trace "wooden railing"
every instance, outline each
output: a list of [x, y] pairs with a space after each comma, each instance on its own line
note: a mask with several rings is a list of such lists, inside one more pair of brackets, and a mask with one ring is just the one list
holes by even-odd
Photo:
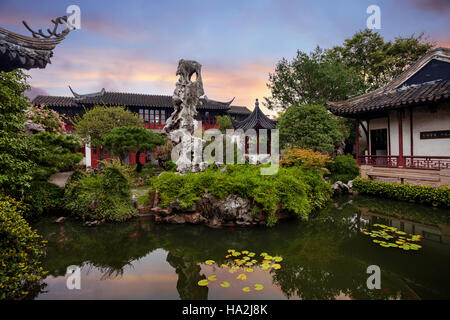
[[424, 156], [404, 156], [404, 160], [405, 164], [404, 167], [408, 168], [419, 169], [431, 170], [450, 169], [450, 157], [438, 156], [434, 157]]
[[390, 167], [397, 168], [398, 166], [398, 156], [360, 156], [358, 159], [358, 164], [363, 165], [368, 165], [382, 167]]
[[375, 156], [371, 155], [369, 156], [359, 156], [357, 160], [359, 165], [369, 165], [377, 167], [404, 168], [412, 169], [435, 170], [446, 169], [450, 169], [450, 157], [442, 156], [389, 156], [385, 155], [381, 156]]

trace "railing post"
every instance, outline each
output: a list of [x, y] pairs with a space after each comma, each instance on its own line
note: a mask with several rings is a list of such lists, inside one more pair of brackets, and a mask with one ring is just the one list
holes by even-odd
[[398, 129], [399, 149], [399, 153], [398, 164], [396, 164], [400, 167], [402, 167], [404, 166], [403, 147], [403, 131], [402, 124], [403, 114], [403, 110], [398, 110], [397, 115], [398, 125]]
[[357, 164], [360, 165], [359, 150], [359, 119], [357, 119], [355, 123], [355, 152]]

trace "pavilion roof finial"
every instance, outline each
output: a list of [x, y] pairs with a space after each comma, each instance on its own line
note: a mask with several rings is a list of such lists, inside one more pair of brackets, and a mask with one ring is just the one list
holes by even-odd
[[255, 103], [255, 108], [259, 108], [259, 102], [257, 97]]

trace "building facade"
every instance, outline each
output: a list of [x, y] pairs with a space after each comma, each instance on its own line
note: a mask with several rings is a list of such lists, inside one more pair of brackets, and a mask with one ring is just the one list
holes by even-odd
[[356, 119], [356, 137], [355, 152], [363, 177], [402, 183], [433, 185], [441, 185], [450, 184], [450, 48], [438, 48], [430, 51], [409, 67], [395, 79], [383, 87], [363, 95], [339, 102], [328, 102], [331, 112], [339, 116]]
[[[72, 97], [58, 96], [38, 96], [31, 102], [35, 105], [43, 105], [58, 112], [66, 116], [69, 120], [68, 131], [75, 130], [70, 120], [77, 115], [81, 116], [88, 110], [92, 108], [96, 105], [117, 106], [123, 106], [132, 112], [136, 113], [144, 122], [146, 128], [159, 133], [165, 125], [166, 121], [173, 112], [172, 97], [164, 95], [158, 95], [140, 94], [120, 92], [110, 92], [103, 89], [99, 92], [87, 94], [78, 94], [69, 87], [72, 93]], [[221, 102], [204, 98], [201, 105], [197, 107], [198, 114], [196, 119], [202, 122], [202, 128], [205, 130], [218, 127], [216, 117], [219, 116], [227, 115], [236, 120], [244, 119], [252, 112], [243, 106], [231, 106], [232, 100], [228, 102]], [[87, 165], [96, 168], [99, 160], [106, 160], [112, 156], [102, 147], [89, 148], [88, 145], [84, 151]], [[146, 163], [151, 155], [141, 154], [140, 163]], [[132, 164], [136, 163], [136, 153], [130, 153], [129, 162]]]

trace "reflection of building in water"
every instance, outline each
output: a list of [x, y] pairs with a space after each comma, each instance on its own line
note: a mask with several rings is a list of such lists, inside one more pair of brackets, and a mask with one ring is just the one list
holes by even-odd
[[442, 224], [437, 225], [431, 224], [426, 224], [410, 220], [394, 217], [372, 212], [366, 209], [361, 210], [362, 215], [362, 219], [368, 220], [371, 225], [378, 223], [383, 224], [394, 227], [398, 229], [407, 233], [418, 235], [422, 235], [426, 239], [437, 242], [448, 244], [450, 244], [450, 227]]

